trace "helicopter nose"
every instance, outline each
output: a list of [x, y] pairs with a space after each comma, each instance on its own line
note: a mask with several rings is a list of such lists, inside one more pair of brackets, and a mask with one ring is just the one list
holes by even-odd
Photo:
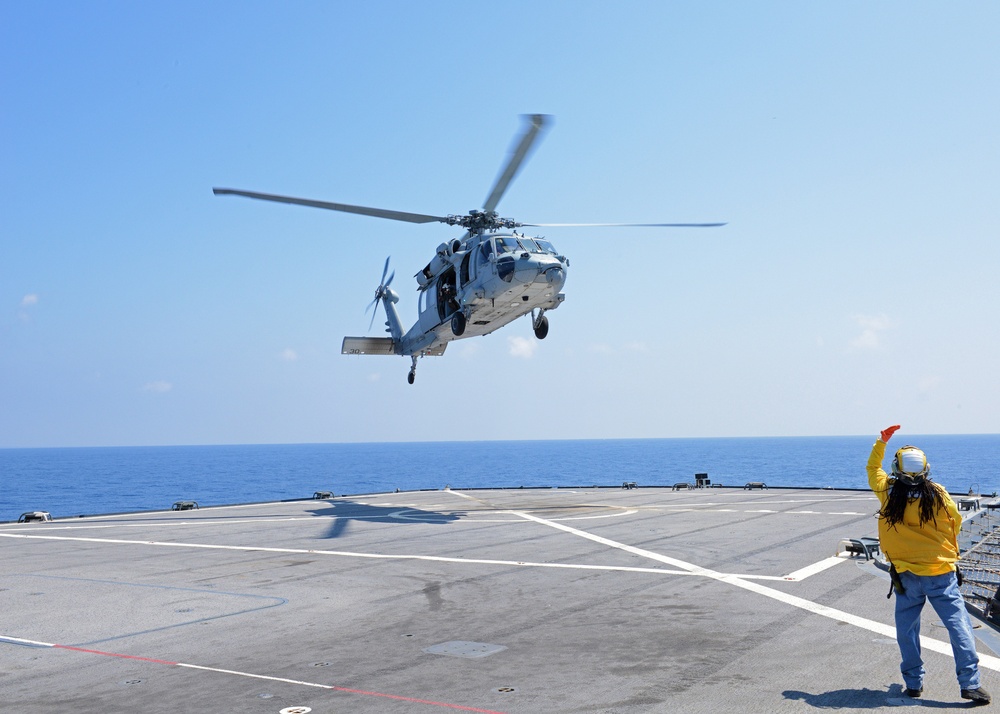
[[565, 271], [560, 267], [556, 266], [544, 271], [543, 276], [548, 283], [559, 288], [564, 284], [566, 277]]
[[523, 253], [515, 263], [512, 277], [514, 282], [525, 286], [533, 284], [537, 286], [544, 285], [550, 286], [557, 290], [561, 289], [566, 279], [566, 271], [564, 265], [545, 256], [538, 256], [533, 254]]
[[540, 267], [536, 261], [522, 256], [522, 260], [518, 261], [515, 271], [515, 278], [517, 282], [526, 285], [535, 282], [538, 278], [541, 272]]
[[534, 282], [541, 283], [546, 283], [556, 290], [562, 290], [562, 286], [566, 281], [566, 271], [557, 265], [546, 269], [541, 272]]

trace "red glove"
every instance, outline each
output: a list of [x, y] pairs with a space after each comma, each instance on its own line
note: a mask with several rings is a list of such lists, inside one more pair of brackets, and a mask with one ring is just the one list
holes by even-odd
[[900, 429], [900, 425], [893, 425], [881, 431], [881, 439], [884, 443], [888, 443], [888, 442], [895, 432]]

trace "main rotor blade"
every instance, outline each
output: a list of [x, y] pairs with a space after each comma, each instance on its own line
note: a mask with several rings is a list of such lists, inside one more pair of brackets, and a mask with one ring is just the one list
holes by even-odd
[[720, 227], [728, 224], [724, 223], [539, 223], [518, 223], [519, 227], [523, 226], [528, 227], [664, 227], [687, 228], [697, 228]]
[[437, 222], [447, 223], [448, 219], [444, 217], [374, 208], [292, 197], [223, 188], [213, 188], [213, 194], [218, 195], [237, 195], [255, 199], [314, 207], [318, 208], [420, 224], [424, 223]]
[[489, 212], [494, 210], [531, 149], [532, 145], [546, 122], [550, 117], [540, 114], [524, 116], [530, 123], [522, 136], [518, 145], [511, 155], [505, 168], [497, 180], [482, 209]]

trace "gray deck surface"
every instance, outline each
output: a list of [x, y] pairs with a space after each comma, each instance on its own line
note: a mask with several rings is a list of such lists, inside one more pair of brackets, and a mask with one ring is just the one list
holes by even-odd
[[[963, 708], [945, 631], [927, 606], [922, 623], [928, 672], [923, 700], [903, 698], [888, 583], [859, 567], [857, 558], [832, 559], [842, 538], [875, 535], [877, 502], [871, 493], [814, 490], [638, 489], [433, 491], [0, 525], [0, 709], [5, 712], [317, 712], [720, 712], [890, 711], [901, 707]], [[1000, 659], [980, 645], [984, 687], [1000, 694]]]

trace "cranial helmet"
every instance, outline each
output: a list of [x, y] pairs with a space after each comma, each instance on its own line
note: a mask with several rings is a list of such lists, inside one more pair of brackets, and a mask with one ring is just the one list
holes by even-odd
[[892, 462], [892, 475], [906, 485], [917, 485], [930, 475], [930, 469], [924, 452], [919, 448], [907, 445], [897, 451]]

